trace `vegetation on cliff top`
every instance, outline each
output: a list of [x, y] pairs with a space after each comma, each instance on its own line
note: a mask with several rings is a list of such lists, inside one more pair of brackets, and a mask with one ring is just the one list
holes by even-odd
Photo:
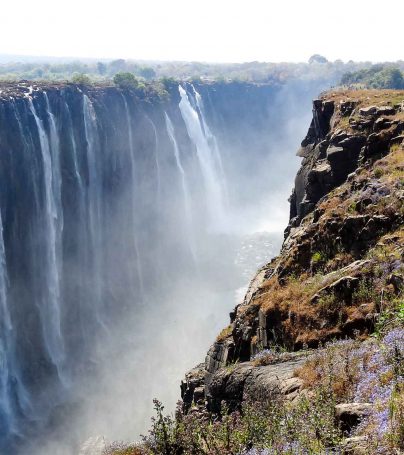
[[357, 85], [365, 88], [382, 89], [404, 89], [404, 73], [398, 66], [378, 64], [379, 65], [373, 65], [369, 68], [364, 68], [354, 72], [348, 72], [344, 74], [341, 80], [341, 84], [354, 86]]

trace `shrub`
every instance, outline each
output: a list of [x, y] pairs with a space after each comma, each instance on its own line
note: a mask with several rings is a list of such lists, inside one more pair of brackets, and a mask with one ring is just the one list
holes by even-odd
[[161, 403], [156, 406], [157, 417], [153, 418], [152, 427], [148, 436], [144, 438], [145, 449], [154, 454], [169, 455], [225, 455], [263, 453], [268, 454], [324, 453], [327, 447], [338, 447], [341, 436], [334, 423], [334, 411], [335, 403], [331, 394], [321, 388], [309, 398], [303, 397], [295, 404], [283, 402], [279, 397], [271, 396], [260, 402], [245, 401], [241, 410], [229, 413], [225, 406], [222, 407], [222, 414], [220, 418], [205, 411], [195, 412], [185, 415], [177, 410], [176, 419], [162, 415]]
[[121, 88], [126, 88], [124, 89], [133, 88], [137, 88], [139, 84], [138, 80], [136, 78], [133, 73], [127, 72], [118, 72], [120, 73], [116, 73], [113, 79], [114, 84]]
[[[333, 392], [337, 402], [349, 401], [353, 398], [356, 388], [356, 384], [359, 378], [359, 370], [360, 366], [364, 360], [364, 353], [360, 348], [360, 343], [352, 340], [343, 340], [326, 344], [324, 349], [319, 351], [300, 368], [296, 372], [297, 376], [303, 379], [305, 387], [330, 387]], [[364, 349], [371, 349], [371, 344], [370, 346]]]
[[83, 85], [89, 85], [92, 83], [90, 78], [88, 75], [81, 73], [75, 73], [72, 77], [72, 82], [76, 84]]
[[317, 252], [314, 252], [311, 258], [311, 263], [315, 265], [322, 263], [326, 261], [326, 257], [325, 254], [319, 251], [315, 251]]

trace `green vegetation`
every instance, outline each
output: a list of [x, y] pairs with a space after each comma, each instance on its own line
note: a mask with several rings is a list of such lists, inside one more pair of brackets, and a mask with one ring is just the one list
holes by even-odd
[[[20, 57], [15, 60], [0, 64], [0, 80], [45, 80], [52, 81], [71, 80], [75, 73], [86, 75], [94, 82], [109, 81], [114, 77], [116, 73], [126, 72], [134, 74], [138, 79], [147, 81], [168, 78], [195, 80], [214, 80], [220, 82], [236, 81], [245, 82], [272, 83], [277, 84], [296, 79], [313, 80], [339, 80], [346, 73], [355, 74], [359, 71], [365, 71], [372, 67], [370, 62], [355, 63], [351, 61], [344, 63], [340, 60], [332, 62], [319, 55], [313, 55], [307, 63], [281, 63], [255, 62], [228, 64], [213, 64], [197, 62], [140, 62], [122, 59], [97, 61], [93, 60], [75, 60], [71, 61], [54, 59], [33, 61], [26, 61]], [[404, 70], [404, 62], [397, 62], [396, 66], [402, 70]]]
[[[156, 415], [152, 420], [152, 427], [148, 436], [144, 437], [143, 446], [141, 453], [146, 454], [177, 455], [181, 454], [210, 455], [255, 454], [250, 449], [272, 448], [274, 454], [294, 454], [298, 448], [303, 453], [324, 453], [324, 448], [338, 446], [341, 440], [341, 434], [334, 422], [334, 399], [325, 389], [319, 389], [312, 398], [303, 397], [294, 405], [284, 401], [278, 396], [268, 396], [267, 401], [258, 403], [249, 401], [244, 404], [242, 410], [230, 412], [224, 405], [221, 416], [215, 416], [205, 412], [200, 413], [194, 412], [185, 415], [178, 408], [175, 417], [164, 415], [164, 408], [158, 400], [154, 400]], [[107, 449], [105, 454], [114, 455], [125, 453]]]
[[313, 264], [317, 264], [322, 263], [326, 261], [326, 257], [322, 252], [318, 251], [317, 251], [315, 252], [314, 252], [311, 259], [311, 263]]
[[404, 72], [397, 66], [379, 64], [354, 72], [349, 72], [343, 75], [341, 82], [342, 85], [359, 85], [366, 88], [381, 89], [404, 89]]
[[114, 83], [121, 88], [136, 88], [140, 85], [134, 74], [127, 72], [118, 72], [120, 73], [116, 73], [113, 79]]
[[92, 82], [90, 78], [90, 77], [85, 74], [79, 73], [75, 73], [72, 77], [72, 82], [77, 84], [86, 85], [90, 85]]

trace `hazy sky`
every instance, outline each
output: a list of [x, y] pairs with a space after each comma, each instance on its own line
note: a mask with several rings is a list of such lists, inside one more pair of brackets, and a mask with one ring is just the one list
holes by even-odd
[[263, 61], [305, 61], [314, 53], [320, 53], [330, 59], [378, 61], [404, 59], [403, 34], [404, 0], [386, 0], [377, 3], [369, 0], [185, 0], [58, 0], [25, 0], [13, 1], [1, 0], [0, 53], [32, 55], [124, 58], [237, 62], [258, 60]]

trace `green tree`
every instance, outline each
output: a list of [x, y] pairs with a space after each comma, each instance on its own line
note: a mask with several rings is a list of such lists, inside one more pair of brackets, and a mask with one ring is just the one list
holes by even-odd
[[156, 73], [154, 69], [150, 67], [141, 67], [139, 70], [139, 75], [143, 77], [147, 80], [150, 80], [156, 77]]
[[133, 73], [125, 72], [120, 72], [115, 74], [113, 81], [118, 87], [123, 88], [134, 88], [138, 87], [139, 83]]
[[85, 74], [81, 73], [74, 73], [72, 77], [72, 82], [76, 84], [83, 85], [87, 85], [91, 84], [91, 80], [89, 76]]

